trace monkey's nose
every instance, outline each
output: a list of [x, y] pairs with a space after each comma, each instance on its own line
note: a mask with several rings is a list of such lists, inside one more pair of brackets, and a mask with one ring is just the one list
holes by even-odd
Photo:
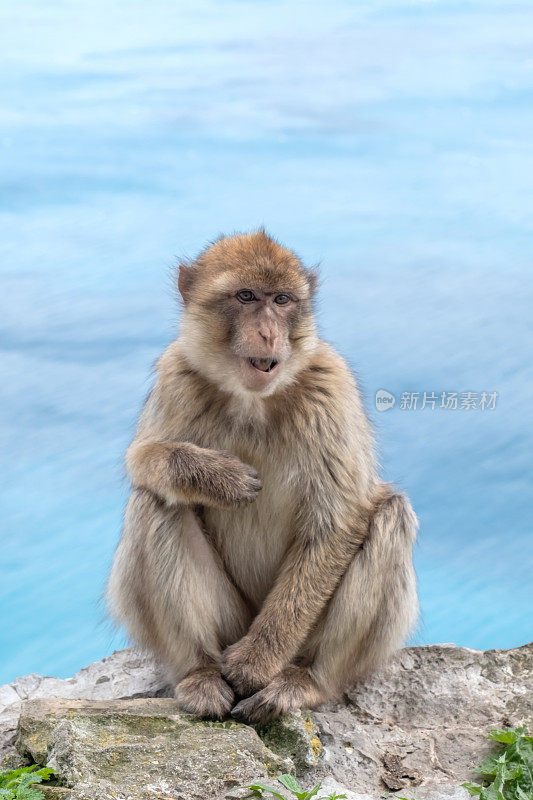
[[258, 331], [261, 339], [264, 343], [272, 352], [274, 355], [279, 342], [279, 336], [277, 331], [263, 328]]

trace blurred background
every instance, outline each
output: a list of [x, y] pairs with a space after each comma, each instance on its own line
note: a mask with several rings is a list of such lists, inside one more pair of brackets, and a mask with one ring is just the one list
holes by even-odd
[[[380, 0], [281, 2], [277, 0], [93, 0], [89, 2], [2, 0], [0, 7], [0, 253], [2, 312], [0, 316], [1, 479], [0, 684], [28, 672], [65, 676], [125, 643], [109, 624], [101, 598], [128, 491], [121, 460], [151, 381], [152, 362], [175, 334], [178, 313], [169, 275], [178, 257], [194, 254], [216, 235], [263, 225], [310, 264], [322, 263], [318, 311], [322, 335], [340, 350], [357, 372], [378, 437], [384, 476], [407, 490], [422, 523], [416, 554], [422, 609], [416, 643], [451, 642], [475, 648], [509, 648], [531, 639], [532, 582], [531, 503], [533, 432], [532, 323], [533, 21], [529, 2]], [[384, 413], [376, 409], [376, 391], [392, 392], [397, 402]], [[457, 393], [458, 408], [440, 408], [442, 392]], [[482, 403], [482, 393], [498, 393], [495, 407]]]

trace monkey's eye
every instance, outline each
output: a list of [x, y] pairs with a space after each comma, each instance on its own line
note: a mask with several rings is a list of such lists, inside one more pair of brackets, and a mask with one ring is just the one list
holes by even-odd
[[253, 301], [257, 299], [253, 292], [250, 290], [242, 290], [237, 292], [236, 296], [241, 302], [246, 303]]
[[285, 304], [289, 302], [291, 298], [286, 294], [279, 294], [274, 298], [274, 302], [275, 302], [280, 305], [281, 305]]

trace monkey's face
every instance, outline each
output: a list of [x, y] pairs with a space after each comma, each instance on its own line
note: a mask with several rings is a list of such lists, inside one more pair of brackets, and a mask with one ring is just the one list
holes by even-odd
[[241, 236], [222, 241], [225, 245], [223, 253], [216, 253], [216, 243], [190, 267], [181, 268], [179, 286], [185, 301], [185, 312], [182, 319], [182, 339], [186, 355], [196, 369], [223, 389], [237, 394], [252, 393], [267, 396], [291, 383], [305, 364], [317, 341], [311, 304], [312, 279], [293, 254], [268, 239], [268, 253], [261, 235], [250, 235], [244, 249]]
[[224, 302], [225, 316], [232, 321], [231, 329], [231, 350], [236, 360], [237, 374], [242, 386], [249, 391], [265, 392], [277, 384], [287, 366], [293, 351], [291, 336], [298, 318], [300, 299], [292, 287], [269, 291], [255, 282], [230, 293]]

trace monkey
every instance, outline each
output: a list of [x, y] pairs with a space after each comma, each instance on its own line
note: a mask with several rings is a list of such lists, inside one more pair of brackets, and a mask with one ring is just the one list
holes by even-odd
[[106, 592], [113, 616], [137, 643], [168, 667], [179, 709], [199, 716], [218, 719], [230, 714], [244, 723], [262, 723], [303, 707], [312, 708], [334, 698], [383, 663], [405, 640], [417, 620], [418, 600], [412, 553], [418, 522], [407, 497], [379, 478], [374, 440], [356, 379], [345, 360], [318, 335], [314, 312], [318, 274], [262, 229], [215, 239], [194, 259], [179, 264], [177, 285], [183, 303], [179, 334], [157, 361], [155, 383], [142, 412], [135, 437], [125, 456], [132, 489]]

